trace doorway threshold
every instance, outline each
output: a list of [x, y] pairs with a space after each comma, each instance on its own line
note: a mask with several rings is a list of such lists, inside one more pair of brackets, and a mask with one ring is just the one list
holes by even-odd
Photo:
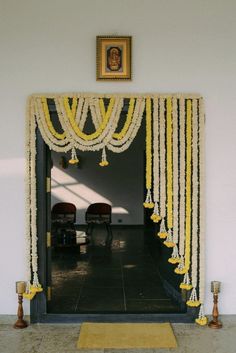
[[38, 316], [31, 316], [31, 323], [72, 323], [95, 322], [104, 322], [102, 323], [111, 322], [127, 322], [131, 323], [156, 322], [184, 323], [194, 323], [194, 316], [192, 312], [186, 312], [188, 313], [168, 314], [156, 314], [158, 313], [148, 314], [42, 314]]

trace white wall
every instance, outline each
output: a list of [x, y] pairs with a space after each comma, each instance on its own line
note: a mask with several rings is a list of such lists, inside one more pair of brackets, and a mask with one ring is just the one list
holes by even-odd
[[[16, 310], [16, 297], [14, 291], [14, 281], [25, 278], [24, 201], [24, 114], [27, 95], [37, 92], [87, 91], [94, 92], [199, 92], [205, 97], [206, 107], [206, 285], [206, 311], [211, 312], [211, 296], [209, 290], [209, 282], [214, 279], [223, 281], [220, 305], [221, 313], [236, 313], [236, 288], [235, 281], [236, 263], [235, 258], [236, 234], [236, 169], [235, 165], [236, 129], [236, 57], [235, 37], [236, 27], [235, 15], [236, 11], [236, 0], [181, 0], [177, 1], [163, 0], [66, 0], [7, 0], [0, 0], [0, 109], [1, 119], [0, 178], [1, 236], [0, 249], [0, 313], [13, 314]], [[133, 35], [133, 82], [95, 82], [95, 36], [103, 34]]]

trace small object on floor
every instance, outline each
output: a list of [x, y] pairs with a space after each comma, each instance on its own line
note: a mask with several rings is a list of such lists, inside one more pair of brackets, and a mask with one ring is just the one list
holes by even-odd
[[148, 323], [84, 323], [81, 326], [79, 338], [77, 345], [78, 349], [133, 349], [170, 348], [177, 348], [177, 343], [171, 325], [168, 323], [160, 323], [158, 324]]
[[16, 282], [16, 292], [18, 295], [18, 309], [17, 313], [18, 319], [14, 325], [13, 327], [18, 329], [22, 329], [27, 327], [28, 325], [26, 321], [24, 320], [23, 319], [24, 315], [23, 308], [22, 302], [23, 304], [23, 293], [24, 293], [26, 289], [26, 285], [25, 282], [21, 281], [17, 281], [19, 282]]
[[85, 244], [87, 241], [88, 240], [85, 232], [79, 231], [76, 230], [76, 243], [79, 244]]
[[222, 324], [218, 319], [219, 315], [218, 306], [218, 295], [220, 292], [220, 282], [218, 281], [212, 281], [211, 284], [211, 291], [213, 294], [213, 302], [214, 302], [212, 314], [213, 318], [214, 319], [210, 321], [208, 325], [211, 328], [219, 329], [222, 328]]

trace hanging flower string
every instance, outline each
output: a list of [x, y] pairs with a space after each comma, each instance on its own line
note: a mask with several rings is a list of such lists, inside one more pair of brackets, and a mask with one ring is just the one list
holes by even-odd
[[191, 211], [192, 213], [191, 206], [191, 178], [192, 148], [191, 144], [192, 130], [192, 104], [191, 100], [187, 100], [187, 105], [186, 128], [186, 193], [185, 210], [186, 214], [185, 223], [185, 254], [184, 267], [182, 267], [182, 263], [179, 264], [178, 268], [174, 269], [177, 274], [184, 274], [189, 271], [190, 265], [190, 253], [191, 249], [190, 245], [191, 241]]
[[[145, 96], [131, 95], [109, 95], [67, 94], [63, 95], [42, 96], [36, 95], [29, 97], [27, 111], [26, 152], [26, 219], [27, 229], [26, 233], [27, 245], [27, 288], [24, 298], [32, 299], [39, 292], [43, 290], [38, 276], [36, 173], [36, 126], [40, 131], [43, 139], [50, 149], [59, 152], [65, 152], [71, 151], [71, 164], [78, 164], [77, 151], [102, 151], [100, 166], [108, 166], [107, 149], [115, 153], [121, 153], [128, 149], [135, 138], [141, 125], [144, 110], [146, 107], [146, 198], [143, 206], [154, 209], [151, 218], [154, 222], [160, 222], [159, 238], [163, 239], [166, 246], [173, 249], [168, 263], [178, 264], [175, 272], [184, 276], [180, 287], [191, 291], [187, 305], [194, 307], [199, 306], [199, 315], [195, 322], [201, 325], [207, 324], [204, 312], [204, 211], [204, 140], [203, 136], [204, 122], [203, 100], [198, 96], [192, 95], [149, 95]], [[54, 101], [62, 132], [58, 131], [50, 114], [49, 99]], [[118, 125], [125, 99], [129, 99], [129, 106], [125, 122], [121, 131], [117, 132]], [[84, 130], [88, 116], [92, 116], [92, 121], [95, 128], [94, 132], [87, 134]], [[105, 108], [105, 98], [109, 105]]]
[[197, 278], [198, 256], [198, 236], [199, 238], [198, 229], [198, 187], [199, 183], [198, 174], [198, 143], [199, 145], [198, 136], [198, 123], [199, 125], [197, 110], [197, 101], [195, 98], [192, 105], [193, 117], [193, 121], [192, 126], [193, 124], [192, 141], [192, 192], [193, 196], [192, 205], [192, 257], [191, 266], [192, 286], [193, 288], [190, 295], [189, 300], [185, 303], [191, 307], [197, 307], [200, 305], [200, 301], [198, 300], [196, 288], [197, 286]]
[[204, 171], [204, 164], [205, 166], [204, 159], [205, 154], [204, 133], [204, 112], [203, 101], [201, 98], [199, 101], [199, 149], [199, 164], [200, 186], [200, 198], [199, 196], [200, 206], [199, 210], [200, 212], [200, 222], [199, 226], [200, 232], [199, 241], [200, 245], [199, 264], [199, 300], [201, 304], [198, 317], [195, 321], [202, 326], [207, 324], [207, 317], [205, 316], [204, 307], [205, 283], [205, 266], [204, 268], [205, 260], [205, 236], [204, 207], [204, 176], [205, 178]]
[[152, 125], [151, 104], [151, 99], [148, 97], [146, 100], [146, 186], [147, 192], [145, 201], [143, 204], [145, 208], [153, 208], [154, 204], [152, 200], [151, 187], [152, 189]]
[[160, 228], [158, 235], [161, 239], [165, 239], [168, 235], [166, 229], [165, 223], [166, 211], [166, 162], [165, 158], [166, 150], [166, 141], [165, 136], [166, 132], [165, 125], [165, 100], [161, 97], [159, 101], [160, 109], [160, 152], [161, 150], [160, 157], [160, 210], [160, 215], [162, 219], [161, 221]]
[[77, 164], [79, 163], [79, 159], [78, 159], [75, 147], [73, 147], [71, 151], [71, 159], [69, 161], [70, 164], [75, 165], [73, 164]]
[[167, 125], [166, 129], [167, 141], [167, 220], [168, 234], [164, 243], [167, 247], [173, 247], [176, 245], [173, 241], [172, 229], [173, 227], [173, 161], [172, 130], [172, 101], [171, 97], [167, 97]]
[[173, 250], [171, 256], [167, 261], [172, 264], [176, 264], [180, 261], [178, 249], [179, 233], [179, 176], [178, 153], [178, 122], [177, 105], [177, 101], [176, 97], [173, 97], [172, 102], [172, 113], [173, 135], [173, 241], [174, 245]]
[[98, 164], [102, 167], [110, 165], [109, 164], [109, 162], [107, 160], [106, 151], [105, 147], [103, 147], [102, 154], [102, 158], [100, 163]]
[[155, 202], [153, 213], [150, 218], [154, 223], [158, 223], [161, 219], [159, 207], [159, 182], [160, 184], [159, 175], [159, 100], [156, 96], [153, 100], [153, 194], [154, 204]]

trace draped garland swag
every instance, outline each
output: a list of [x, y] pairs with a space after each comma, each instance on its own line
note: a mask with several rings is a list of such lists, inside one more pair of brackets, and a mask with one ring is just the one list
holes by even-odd
[[[39, 292], [43, 290], [38, 277], [37, 224], [36, 175], [36, 128], [38, 127], [45, 142], [51, 150], [58, 152], [71, 152], [70, 164], [78, 164], [77, 150], [86, 151], [101, 151], [101, 160], [98, 164], [102, 167], [108, 166], [107, 151], [121, 153], [128, 149], [135, 138], [143, 120], [146, 125], [146, 198], [143, 204], [145, 208], [153, 209], [151, 218], [154, 223], [159, 224], [157, 236], [163, 239], [163, 246], [170, 248], [170, 256], [168, 262], [174, 266], [173, 271], [182, 277], [180, 288], [190, 291], [187, 305], [191, 307], [199, 307], [199, 314], [195, 321], [201, 325], [205, 325], [207, 321], [204, 311], [204, 197], [204, 115], [203, 98], [197, 95], [179, 94], [170, 95], [166, 94], [135, 95], [119, 94], [109, 95], [87, 94], [65, 94], [61, 95], [33, 95], [29, 97], [27, 105], [26, 144], [26, 210], [27, 264], [27, 289], [23, 297], [31, 299]], [[128, 101], [128, 111], [122, 129], [118, 126], [125, 100]], [[49, 101], [54, 103], [60, 127], [59, 131], [50, 111]], [[85, 124], [90, 114], [95, 131], [89, 134], [85, 132]]]

